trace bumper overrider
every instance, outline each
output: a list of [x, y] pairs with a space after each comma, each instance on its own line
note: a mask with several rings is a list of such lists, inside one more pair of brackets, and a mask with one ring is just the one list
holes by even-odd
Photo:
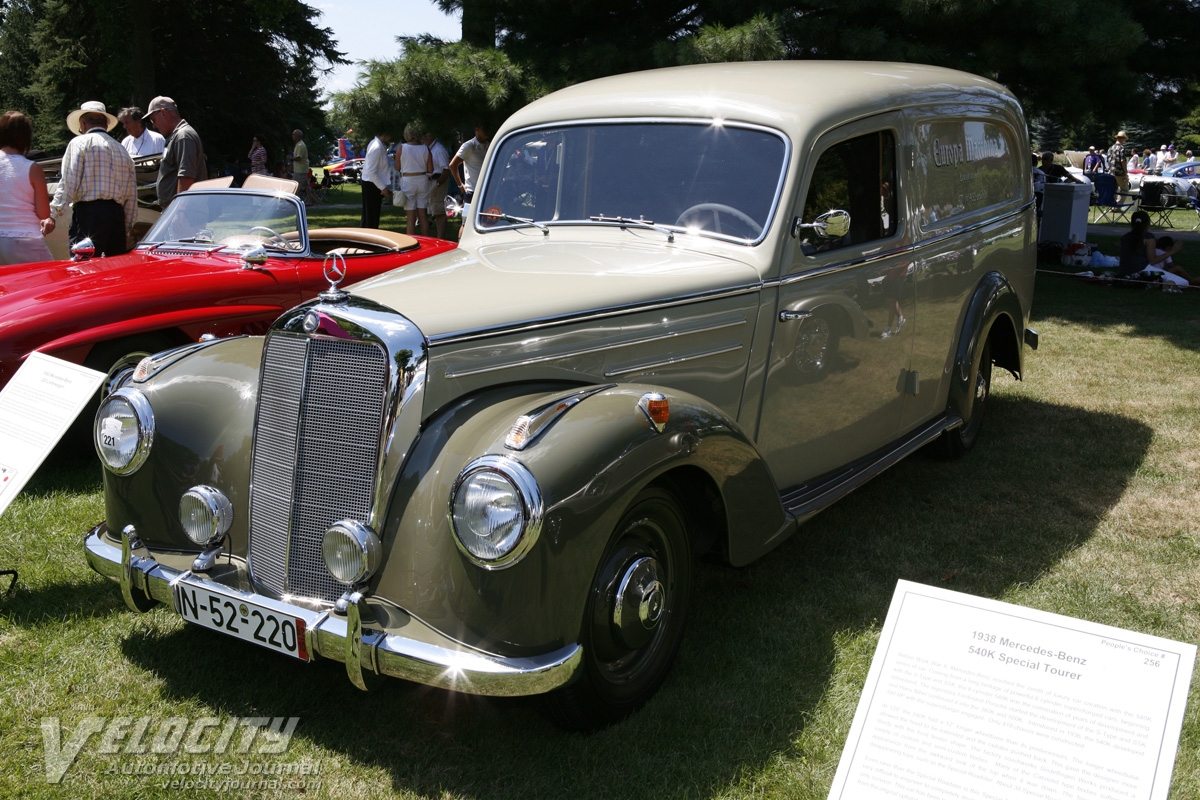
[[103, 523], [89, 531], [85, 540], [85, 556], [93, 571], [120, 584], [123, 599], [130, 608], [141, 613], [161, 601], [182, 615], [180, 585], [203, 594], [206, 588], [220, 597], [243, 602], [300, 622], [299, 651], [304, 661], [325, 658], [344, 662], [350, 680], [361, 689], [367, 689], [366, 678], [372, 673], [400, 678], [458, 692], [496, 696], [518, 696], [542, 694], [569, 682], [581, 664], [582, 646], [573, 643], [543, 656], [510, 658], [477, 650], [453, 641], [411, 616], [404, 626], [416, 632], [412, 637], [367, 628], [363, 617], [370, 618], [366, 597], [358, 593], [351, 595], [343, 617], [332, 609], [316, 610], [251, 592], [204, 574], [173, 568], [157, 561], [138, 540], [132, 526], [114, 537]]

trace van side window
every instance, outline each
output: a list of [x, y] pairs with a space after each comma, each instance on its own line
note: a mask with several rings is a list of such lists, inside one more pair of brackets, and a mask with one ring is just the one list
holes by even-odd
[[837, 239], [822, 238], [812, 229], [802, 229], [800, 239], [802, 250], [807, 255], [860, 244], [887, 237], [895, 233], [897, 228], [896, 169], [895, 139], [892, 131], [881, 131], [853, 138], [832, 146], [821, 155], [814, 169], [802, 216], [803, 223], [813, 223], [818, 216], [832, 210], [848, 211], [851, 217], [850, 229], [846, 235]]

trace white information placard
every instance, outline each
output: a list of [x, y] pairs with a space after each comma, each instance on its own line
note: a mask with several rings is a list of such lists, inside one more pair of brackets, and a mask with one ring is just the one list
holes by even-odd
[[39, 353], [32, 353], [0, 393], [0, 515], [7, 508], [99, 388], [105, 377], [103, 373]]
[[829, 796], [830, 800], [1097, 800], [1166, 800], [1197, 646], [905, 581], [899, 580]]

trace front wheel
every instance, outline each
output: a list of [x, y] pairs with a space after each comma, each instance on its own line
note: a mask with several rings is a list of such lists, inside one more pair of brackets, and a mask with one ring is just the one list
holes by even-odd
[[990, 395], [990, 385], [992, 370], [992, 362], [990, 354], [990, 343], [985, 342], [975, 365], [972, 378], [973, 382], [972, 390], [974, 395], [970, 414], [964, 419], [963, 424], [956, 429], [944, 432], [939, 439], [939, 450], [942, 457], [954, 459], [963, 456], [974, 447], [982, 428]]
[[583, 628], [584, 663], [580, 679], [546, 697], [547, 713], [556, 724], [571, 730], [589, 730], [617, 721], [641, 707], [664, 682], [679, 646], [689, 604], [692, 578], [692, 554], [687, 520], [675, 496], [661, 489], [649, 488], [639, 494], [619, 522], [602, 557], [590, 587]]

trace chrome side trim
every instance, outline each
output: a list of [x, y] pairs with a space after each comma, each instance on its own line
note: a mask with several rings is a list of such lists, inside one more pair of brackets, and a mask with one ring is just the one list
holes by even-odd
[[764, 287], [786, 286], [796, 282], [830, 274], [892, 258], [908, 253], [913, 258], [919, 257], [922, 251], [940, 246], [951, 239], [969, 234], [983, 228], [1015, 220], [1025, 213], [1034, 204], [1026, 203], [1014, 210], [913, 244], [909, 244], [871, 255], [830, 264], [812, 269], [790, 274], [778, 279], [772, 279], [764, 282]]
[[562, 359], [632, 347], [691, 335], [709, 333], [716, 331], [744, 326], [748, 323], [744, 315], [740, 315], [727, 321], [706, 325], [674, 329], [665, 333], [631, 339], [627, 339], [589, 347], [583, 347], [501, 364], [449, 371], [443, 376], [447, 379], [453, 379], [554, 361]]
[[790, 274], [780, 279], [774, 279], [766, 282], [765, 286], [786, 286], [804, 280], [835, 273], [896, 257], [908, 253], [912, 253], [914, 249], [912, 245], [906, 245], [859, 258], [834, 263], [804, 271]]
[[[514, 423], [505, 439], [505, 446], [513, 450], [522, 451], [533, 445], [544, 432], [558, 419], [573, 407], [594, 394], [613, 388], [616, 384], [605, 384], [592, 387], [560, 397], [552, 402], [543, 405], [520, 417]], [[514, 439], [514, 433], [523, 422], [524, 439], [519, 442]]]
[[634, 362], [628, 362], [614, 367], [605, 371], [604, 376], [610, 378], [636, 372], [658, 368], [716, 356], [737, 351], [744, 347], [740, 342], [717, 348], [708, 348], [657, 359]]
[[496, 327], [459, 331], [429, 338], [429, 346], [453, 345], [523, 331], [531, 331], [558, 326], [608, 318], [632, 313], [654, 311], [688, 305], [694, 303], [758, 293], [765, 286], [761, 281], [734, 287], [682, 296], [650, 303], [636, 304], [593, 310], [576, 314], [527, 320]]
[[[405, 628], [424, 632], [423, 640], [363, 627], [359, 665], [365, 670], [459, 692], [493, 696], [521, 696], [545, 693], [569, 682], [582, 664], [582, 648], [577, 642], [533, 657], [507, 657], [475, 649], [454, 641], [417, 618], [407, 616]], [[148, 597], [174, 607], [172, 583], [186, 573], [191, 582], [209, 582], [227, 594], [309, 621], [309, 639], [313, 655], [338, 661], [346, 661], [348, 632], [346, 619], [243, 590], [205, 575], [183, 572], [161, 565], [150, 557], [131, 556], [132, 584], [142, 589]], [[104, 523], [93, 528], [85, 538], [85, 557], [93, 571], [118, 583], [125, 568], [121, 549], [109, 543]]]

